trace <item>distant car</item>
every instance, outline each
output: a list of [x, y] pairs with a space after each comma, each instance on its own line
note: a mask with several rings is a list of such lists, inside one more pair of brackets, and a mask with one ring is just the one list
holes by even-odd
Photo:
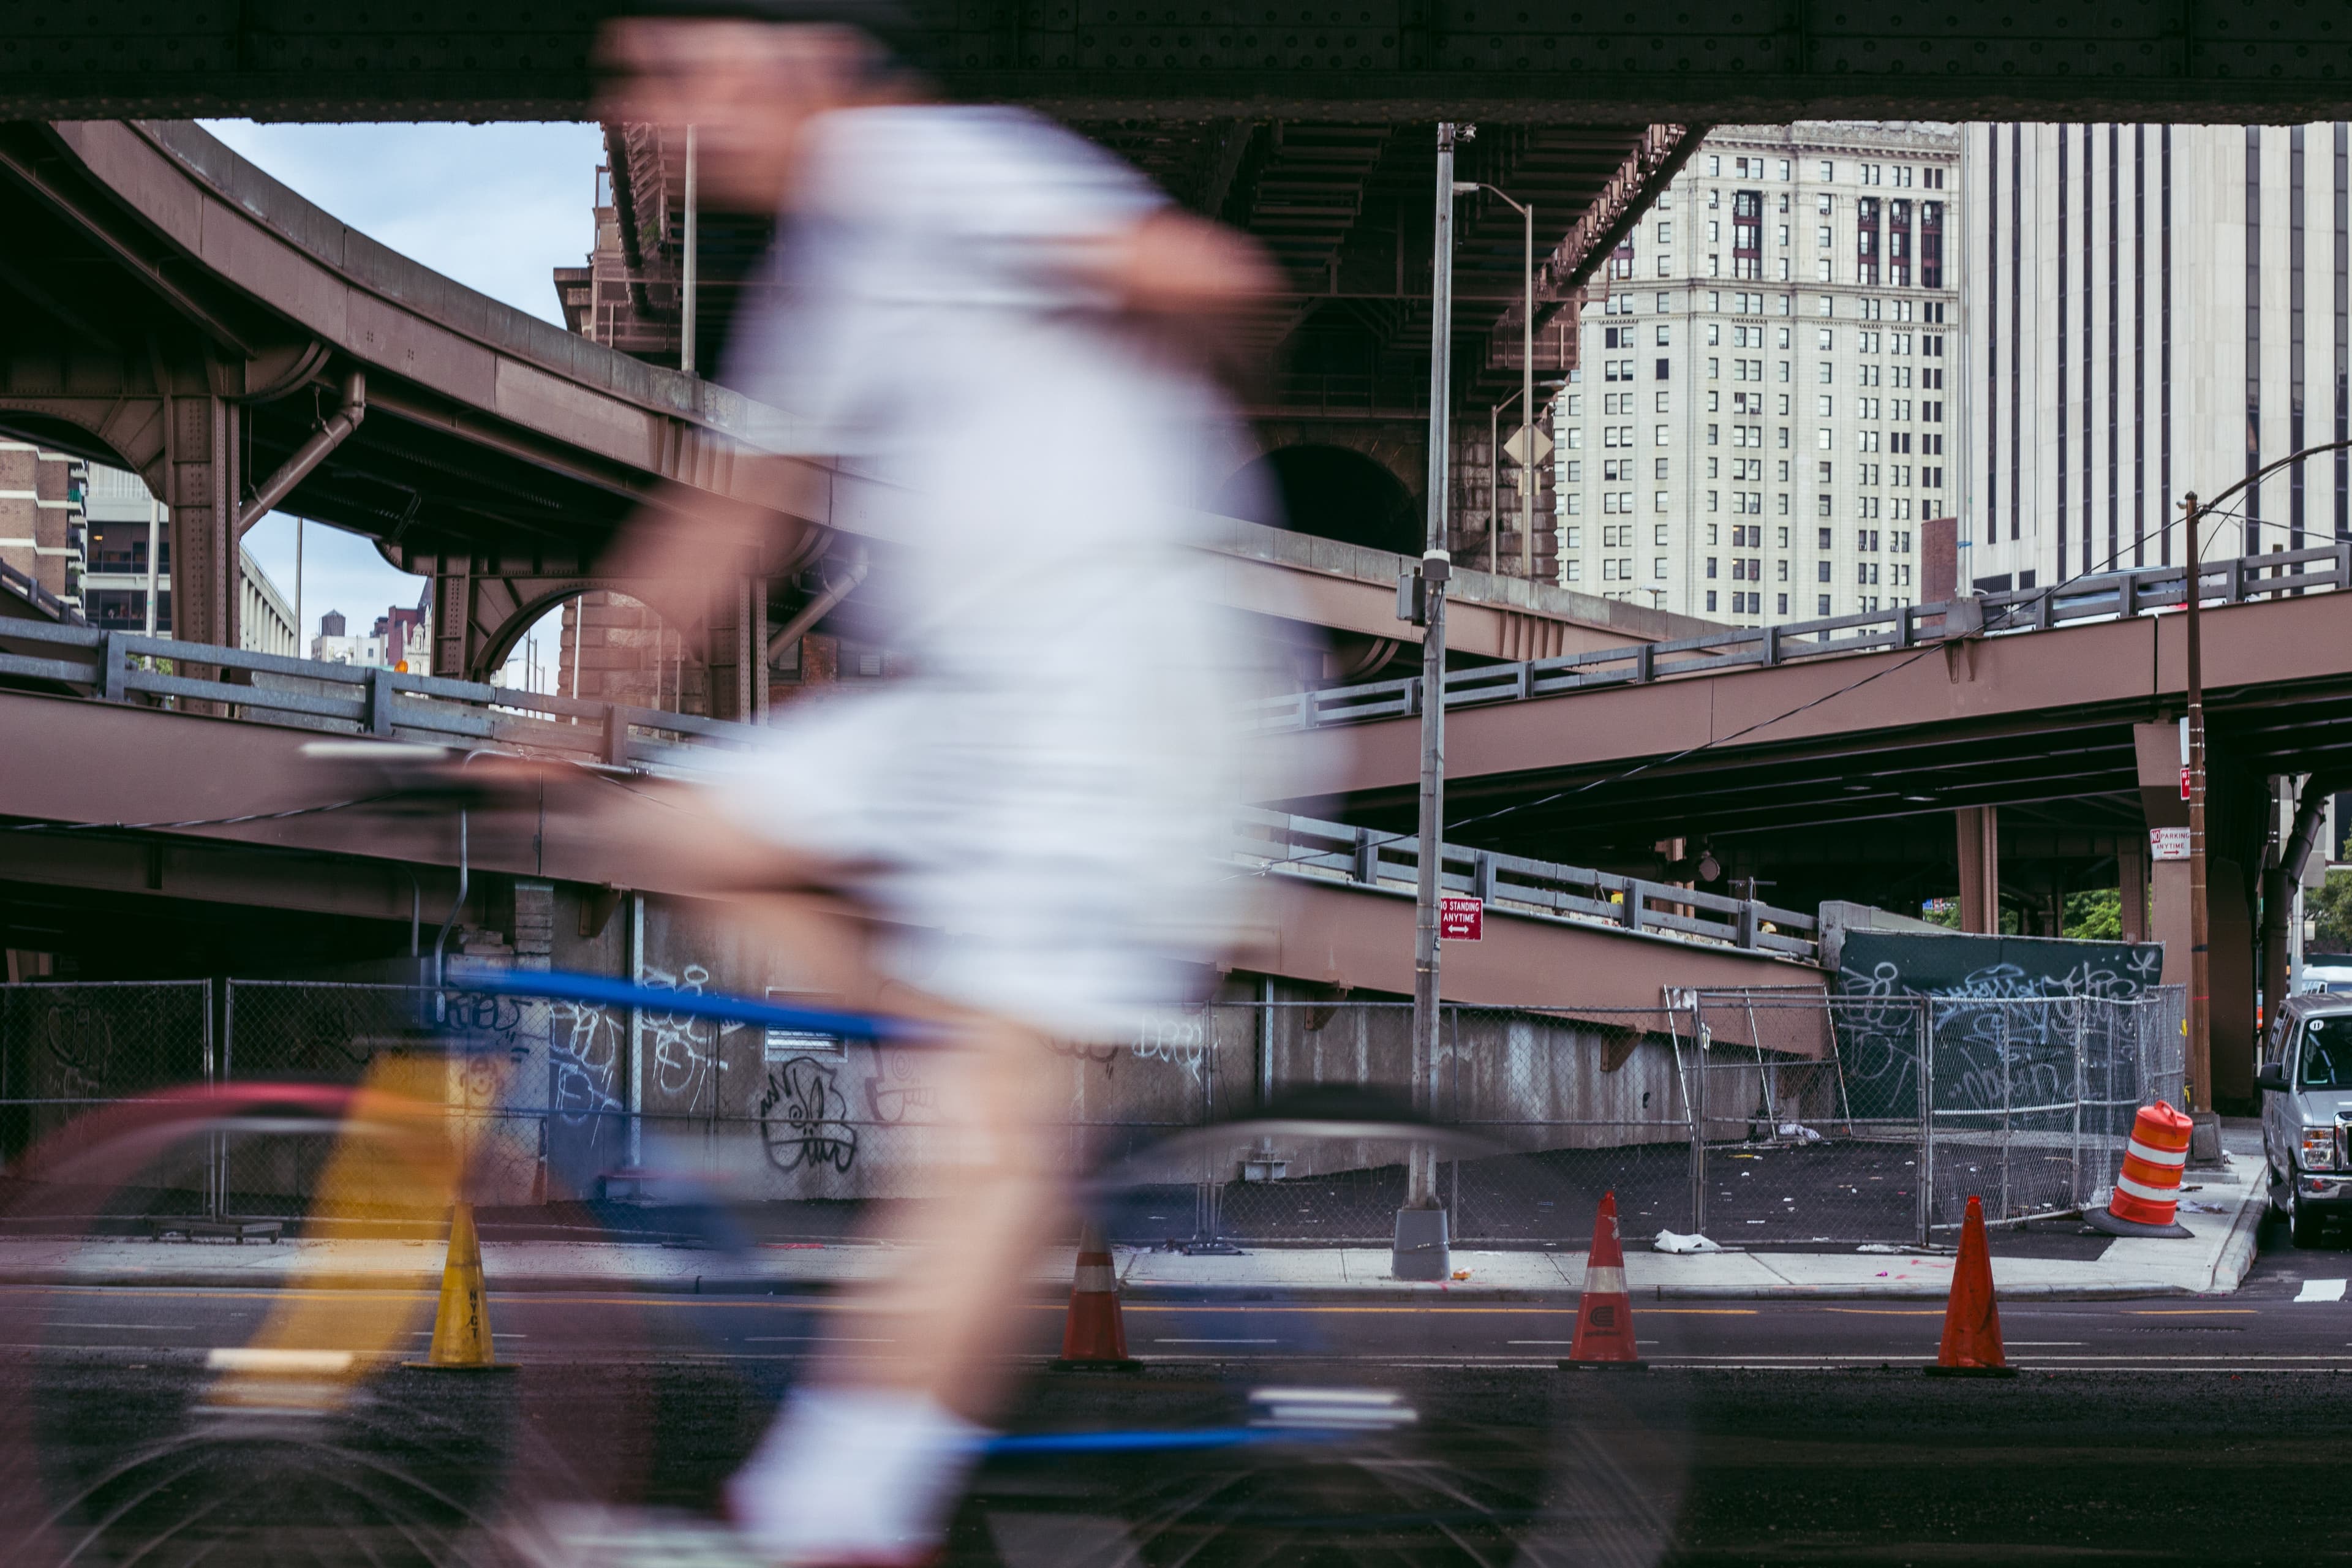
[[2302, 970], [2302, 981], [2305, 991], [2352, 995], [2352, 965], [2337, 963], [2321, 963], [2306, 962]]
[[2326, 1218], [2352, 1214], [2352, 996], [2316, 992], [2289, 997], [2272, 1027], [2264, 1060], [2254, 1080], [2263, 1096], [2262, 1121], [2273, 1212], [2287, 1219], [2296, 1246], [2316, 1245]]

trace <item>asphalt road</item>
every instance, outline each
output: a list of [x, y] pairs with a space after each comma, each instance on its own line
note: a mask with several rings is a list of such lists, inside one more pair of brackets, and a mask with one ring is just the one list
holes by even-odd
[[[2272, 1235], [2247, 1288], [2230, 1299], [2011, 1303], [2001, 1310], [2015, 1380], [1928, 1379], [1941, 1312], [1925, 1302], [1635, 1303], [1647, 1374], [1558, 1371], [1574, 1320], [1570, 1303], [1132, 1302], [1125, 1320], [1140, 1375], [1035, 1374], [1012, 1425], [1023, 1432], [1232, 1426], [1249, 1418], [1248, 1392], [1270, 1384], [1393, 1391], [1420, 1418], [1350, 1460], [1284, 1448], [993, 1460], [959, 1525], [951, 1563], [1059, 1564], [1507, 1561], [1701, 1564], [2336, 1561], [2352, 1559], [2352, 1517], [2341, 1479], [2352, 1445], [2352, 1250], [2300, 1250]], [[276, 1311], [323, 1309], [326, 1331], [423, 1305], [394, 1297], [120, 1289], [0, 1291], [0, 1562], [169, 1564], [292, 1561], [373, 1565], [491, 1562], [484, 1531], [562, 1498], [705, 1511], [821, 1334], [881, 1342], [890, 1328], [835, 1305], [779, 1300], [499, 1295], [489, 1305], [506, 1375], [388, 1372], [312, 1413], [224, 1409], [207, 1352], [253, 1341]], [[1032, 1350], [1051, 1353], [1059, 1313], [1033, 1308]], [[724, 1561], [678, 1549], [629, 1561]], [[421, 1346], [422, 1320], [393, 1325]], [[604, 1562], [571, 1550], [542, 1561]]]

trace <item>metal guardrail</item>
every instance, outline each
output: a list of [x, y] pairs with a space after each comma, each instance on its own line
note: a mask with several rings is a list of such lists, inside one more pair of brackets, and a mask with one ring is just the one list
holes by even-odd
[[[242, 715], [427, 744], [496, 743], [653, 772], [691, 772], [698, 751], [752, 743], [758, 727], [685, 714], [504, 689], [486, 684], [195, 644], [84, 626], [11, 622], [0, 627], [0, 643], [29, 640], [56, 649], [64, 657], [46, 658], [0, 651], [0, 677], [65, 683], [105, 700], [124, 701], [142, 695], [222, 703]], [[1498, 911], [1696, 941], [1811, 961], [1818, 956], [1813, 917], [1764, 903], [1461, 846], [1445, 845], [1441, 881], [1448, 890], [1475, 894]], [[1233, 857], [1253, 868], [1340, 880], [1359, 889], [1410, 895], [1417, 872], [1419, 841], [1344, 825], [1249, 809], [1238, 822]], [[247, 683], [180, 673], [184, 666], [304, 682], [301, 686]]]
[[[1663, 679], [1869, 652], [1902, 650], [1973, 636], [2039, 631], [2071, 623], [2130, 618], [2184, 604], [2186, 567], [2171, 566], [2120, 572], [2057, 584], [1854, 614], [1448, 672], [1444, 682], [1446, 708], [1523, 700], [1597, 688], [1647, 684]], [[2200, 563], [2203, 603], [2242, 604], [2254, 598], [2326, 591], [2352, 592], [2352, 540], [2314, 548]], [[1423, 680], [1415, 677], [1259, 700], [1248, 707], [1254, 730], [1279, 731], [1411, 716], [1421, 712]]]
[[[32, 642], [57, 649], [60, 657], [46, 658], [0, 650], [0, 676], [64, 683], [107, 700], [123, 701], [141, 695], [222, 703], [245, 715], [378, 737], [435, 744], [493, 742], [651, 772], [691, 764], [693, 751], [751, 744], [759, 732], [755, 726], [659, 710], [502, 688], [482, 683], [184, 642], [116, 630], [12, 620], [0, 625], [0, 643]], [[180, 673], [189, 667], [245, 674], [245, 682]]]
[[50, 614], [61, 622], [80, 623], [81, 617], [75, 608], [47, 590], [29, 574], [4, 562], [0, 562], [0, 586], [5, 586], [35, 606]]
[[[1767, 904], [1618, 874], [1446, 843], [1441, 847], [1441, 889], [1476, 896], [1493, 911], [1680, 939], [1811, 962], [1819, 958], [1816, 917]], [[1234, 858], [1268, 872], [1339, 881], [1353, 888], [1412, 897], [1421, 858], [1418, 839], [1352, 826], [1254, 810], [1242, 814], [1234, 843]]]

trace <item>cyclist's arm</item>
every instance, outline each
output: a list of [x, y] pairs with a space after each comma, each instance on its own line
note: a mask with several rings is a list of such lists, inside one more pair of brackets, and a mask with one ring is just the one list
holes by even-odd
[[[675, 624], [690, 625], [702, 619], [711, 585], [733, 574], [775, 576], [790, 569], [823, 531], [806, 519], [823, 507], [822, 475], [807, 464], [789, 458], [738, 454], [734, 459], [740, 479], [731, 496], [667, 481], [641, 507], [599, 561], [600, 573], [631, 584], [630, 594], [645, 599]], [[774, 498], [768, 505], [739, 498], [747, 495]]]

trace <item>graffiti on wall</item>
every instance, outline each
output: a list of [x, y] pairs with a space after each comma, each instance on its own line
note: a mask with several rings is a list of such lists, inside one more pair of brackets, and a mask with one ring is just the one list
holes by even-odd
[[803, 1057], [778, 1065], [769, 1072], [766, 1089], [757, 1105], [762, 1143], [770, 1162], [780, 1172], [827, 1166], [846, 1173], [856, 1160], [858, 1143], [856, 1128], [848, 1121], [848, 1105], [836, 1082], [836, 1072], [814, 1058]]
[[[1847, 934], [1840, 961], [1838, 1048], [1854, 1115], [1904, 1117], [1916, 1115], [1920, 1089], [1917, 998], [1927, 998], [1927, 1020], [1933, 1042], [1933, 1102], [1940, 1111], [1986, 1111], [2072, 1101], [2082, 1073], [2138, 1059], [2131, 1032], [2154, 1026], [2150, 1009], [2115, 1005], [2141, 1000], [2159, 983], [2161, 944], [1857, 931]], [[2085, 1093], [2105, 1098], [2105, 1085], [2081, 1084]]]
[[1202, 1077], [1210, 1042], [1208, 1017], [1204, 1009], [1160, 1012], [1139, 1023], [1129, 1048], [1136, 1060], [1162, 1063], [1181, 1068], [1197, 1083]]
[[906, 1048], [877, 1046], [873, 1051], [876, 1068], [864, 1085], [868, 1112], [877, 1122], [894, 1124], [933, 1118], [939, 1109], [938, 1091], [920, 1076], [919, 1053]]

